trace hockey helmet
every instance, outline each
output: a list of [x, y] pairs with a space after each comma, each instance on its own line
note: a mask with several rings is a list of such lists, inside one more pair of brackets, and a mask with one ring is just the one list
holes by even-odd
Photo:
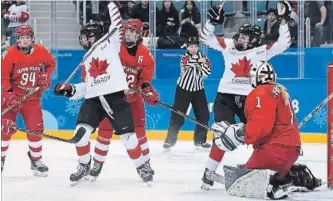
[[258, 46], [260, 42], [261, 34], [261, 29], [259, 26], [255, 25], [247, 24], [243, 24], [239, 29], [237, 33], [233, 36], [234, 44], [235, 44], [235, 48], [240, 51], [244, 51]]
[[81, 28], [80, 33], [79, 40], [80, 44], [83, 48], [87, 50], [91, 48], [90, 47], [104, 35], [104, 29], [103, 25], [99, 22], [95, 21], [91, 21], [89, 22]]
[[[30, 25], [21, 25], [19, 26], [18, 26], [16, 30], [16, 34], [17, 46], [19, 50], [25, 54], [31, 53], [30, 52], [31, 50], [35, 41], [34, 32]], [[22, 36], [30, 36], [27, 38]]]
[[276, 74], [271, 64], [265, 61], [260, 61], [260, 62], [251, 68], [249, 72], [249, 76], [252, 87], [255, 88], [259, 86], [259, 85], [276, 82]]
[[124, 30], [124, 42], [126, 46], [130, 48], [133, 47], [142, 41], [143, 28], [143, 24], [141, 20], [139, 19], [128, 19], [124, 24], [123, 26]]

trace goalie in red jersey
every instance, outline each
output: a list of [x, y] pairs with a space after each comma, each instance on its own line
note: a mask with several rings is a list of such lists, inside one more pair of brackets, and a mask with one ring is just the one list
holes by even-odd
[[[142, 35], [143, 29], [142, 22], [138, 19], [129, 19], [123, 24], [124, 32], [124, 38], [120, 48], [120, 59], [127, 77], [128, 86], [140, 90], [149, 96], [143, 98], [141, 95], [130, 89], [125, 92], [127, 98], [131, 106], [134, 121], [135, 131], [141, 147], [146, 166], [152, 176], [154, 173], [150, 166], [149, 148], [145, 130], [145, 111], [144, 102], [150, 105], [156, 105], [159, 98], [158, 94], [150, 84], [152, 80], [154, 72], [154, 60], [149, 50], [142, 42]], [[98, 132], [97, 142], [96, 142], [94, 158], [94, 165], [90, 173], [92, 180], [95, 180], [100, 173], [108, 151], [111, 137], [112, 139], [113, 129], [110, 123], [106, 118], [100, 124]]]
[[252, 197], [262, 199], [266, 198], [277, 199], [286, 197], [289, 193], [300, 187], [304, 187], [311, 190], [321, 185], [321, 180], [315, 178], [309, 169], [304, 165], [298, 164], [294, 165], [300, 154], [301, 148], [300, 134], [297, 126], [295, 116], [287, 90], [282, 86], [276, 83], [276, 75], [272, 65], [264, 61], [260, 61], [256, 66], [252, 67], [249, 73], [250, 81], [254, 90], [247, 97], [245, 104], [245, 115], [248, 123], [230, 124], [225, 121], [214, 123], [212, 127], [215, 145], [220, 149], [224, 151], [233, 151], [238, 145], [242, 144], [253, 145], [254, 150], [250, 158], [245, 165], [240, 165], [236, 167], [224, 166], [226, 184], [226, 189], [229, 194], [242, 197]]
[[[2, 140], [1, 147], [1, 154], [2, 170], [3, 168], [7, 151], [11, 137], [15, 132], [12, 128], [16, 123], [16, 117], [19, 112], [22, 116], [28, 130], [39, 132], [43, 132], [44, 129], [42, 115], [42, 109], [40, 101], [43, 91], [50, 87], [51, 76], [55, 68], [55, 60], [49, 51], [42, 45], [34, 43], [34, 33], [32, 29], [29, 25], [21, 25], [16, 30], [17, 44], [10, 47], [3, 53], [2, 58], [1, 77], [2, 91], [1, 95], [2, 101], [1, 108], [3, 109], [13, 105], [13, 109], [2, 115], [1, 128], [1, 136]], [[31, 168], [35, 176], [47, 176], [48, 168], [42, 161], [42, 137], [34, 135], [28, 133], [27, 135], [29, 150], [28, 155], [31, 161]], [[27, 94], [28, 90], [39, 88], [39, 90], [25, 100], [21, 104], [17, 103], [20, 98]]]

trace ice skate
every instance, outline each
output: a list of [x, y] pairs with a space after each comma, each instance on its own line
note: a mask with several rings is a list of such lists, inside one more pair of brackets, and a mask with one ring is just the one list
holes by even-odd
[[149, 186], [151, 186], [151, 184], [153, 180], [153, 176], [154, 175], [150, 174], [149, 170], [146, 165], [147, 164], [144, 164], [142, 165], [138, 167], [137, 166], [137, 171], [140, 177], [142, 178], [143, 182], [144, 182]]
[[104, 163], [100, 163], [94, 162], [94, 164], [90, 172], [90, 180], [91, 182], [95, 182], [101, 171]]
[[148, 171], [152, 176], [155, 174], [154, 170], [151, 168], [150, 163], [148, 160], [145, 164]]
[[46, 177], [48, 176], [48, 172], [49, 168], [45, 165], [41, 159], [40, 159], [36, 161], [32, 160], [32, 157], [30, 151], [27, 153], [31, 163], [31, 170], [33, 170], [33, 175], [39, 177]]
[[167, 136], [167, 137], [163, 145], [164, 150], [165, 152], [169, 152], [171, 150], [171, 146], [172, 147], [176, 144], [177, 140], [178, 139], [172, 136]]
[[276, 186], [278, 187], [273, 187], [273, 185], [269, 185], [268, 187], [267, 194], [268, 197], [274, 200], [279, 199], [283, 199], [288, 197], [288, 194], [297, 190], [297, 187], [293, 186], [290, 182], [289, 184], [282, 185]]
[[210, 144], [206, 142], [196, 142], [194, 143], [195, 149], [196, 150], [209, 150], [211, 148], [211, 144]]
[[78, 169], [77, 172], [71, 174], [70, 177], [71, 185], [73, 186], [85, 181], [89, 181], [90, 177], [90, 170], [91, 162], [90, 160], [88, 164], [79, 163], [78, 167], [76, 168]]
[[214, 172], [210, 170], [207, 168], [206, 167], [204, 174], [202, 178], [202, 183], [203, 181], [201, 188], [201, 189], [205, 190], [209, 190], [213, 185], [214, 183], [215, 182], [210, 179], [211, 176], [210, 175], [214, 173]]

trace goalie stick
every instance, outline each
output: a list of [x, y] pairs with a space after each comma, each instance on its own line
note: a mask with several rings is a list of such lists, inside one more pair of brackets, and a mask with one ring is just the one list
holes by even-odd
[[98, 40], [88, 51], [85, 55], [81, 62], [80, 63], [74, 70], [66, 80], [60, 88], [61, 89], [62, 89], [66, 86], [65, 85], [69, 84], [70, 80], [74, 77], [77, 72], [81, 67], [81, 66], [86, 60], [101, 43], [109, 39], [117, 30], [117, 28], [114, 28], [111, 32], [107, 33], [109, 34], [103, 37], [105, 38], [101, 38], [99, 42]]
[[13, 129], [19, 131], [34, 135], [39, 136], [40, 136], [54, 140], [68, 143], [73, 144], [75, 144], [81, 140], [84, 134], [84, 133], [77, 134], [73, 137], [70, 139], [65, 139], [58, 137], [42, 133], [42, 132], [33, 131], [29, 130], [21, 129], [22, 128], [13, 127]]
[[[22, 102], [32, 95], [39, 90], [40, 87], [35, 87], [37, 88], [34, 88], [30, 90], [23, 96], [18, 100], [18, 104], [22, 104]], [[13, 109], [13, 106], [11, 105], [7, 107], [2, 110], [1, 115], [2, 115]]]

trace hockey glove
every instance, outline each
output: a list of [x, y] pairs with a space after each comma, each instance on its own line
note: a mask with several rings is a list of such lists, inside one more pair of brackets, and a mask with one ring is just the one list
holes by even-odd
[[12, 128], [15, 127], [15, 122], [9, 119], [1, 119], [1, 134], [11, 135], [15, 133], [15, 130]]
[[144, 83], [141, 85], [141, 89], [144, 94], [145, 94], [147, 95], [143, 97], [145, 102], [150, 105], [156, 105], [158, 104], [159, 96], [153, 87], [148, 83]]
[[63, 88], [62, 90], [61, 88], [63, 84], [62, 83], [58, 83], [55, 87], [54, 90], [54, 94], [58, 96], [65, 96], [69, 98], [73, 96], [74, 95], [76, 90], [74, 85], [70, 84], [66, 84]]
[[244, 139], [245, 127], [243, 123], [229, 125], [229, 123], [225, 121], [223, 121], [218, 123], [214, 123], [212, 126], [214, 142], [217, 147], [222, 150], [227, 151], [233, 151], [238, 145], [243, 144], [244, 144]]
[[41, 72], [39, 76], [39, 84], [38, 82], [41, 91], [43, 91], [49, 88], [50, 84], [50, 79], [48, 73], [44, 72]]
[[4, 92], [2, 96], [2, 106], [6, 107], [5, 108], [10, 106], [14, 107], [12, 109], [13, 112], [18, 112], [21, 108], [22, 106], [18, 101], [20, 97], [18, 96], [13, 92]]
[[292, 10], [292, 8], [289, 2], [287, 1], [280, 1], [278, 2], [277, 3], [278, 19], [280, 22], [283, 18], [287, 21], [289, 21], [290, 17], [290, 14]]
[[211, 24], [214, 25], [214, 26], [223, 24], [225, 17], [224, 18], [224, 13], [223, 6], [224, 2], [223, 1], [222, 5], [220, 5], [212, 6], [209, 10], [207, 16], [210, 21]]

